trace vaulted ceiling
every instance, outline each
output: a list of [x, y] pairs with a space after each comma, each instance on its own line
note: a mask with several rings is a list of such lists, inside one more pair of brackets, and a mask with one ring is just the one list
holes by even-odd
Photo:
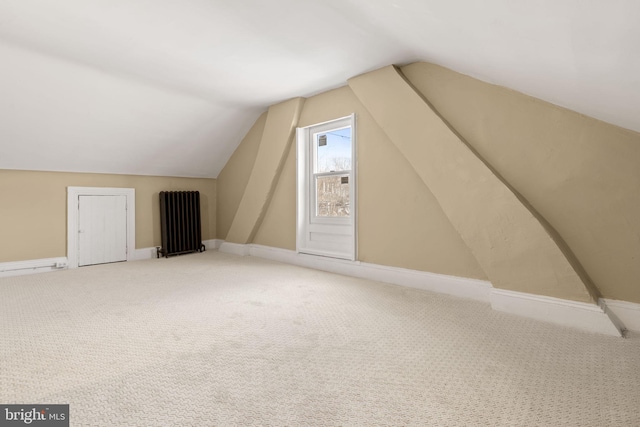
[[345, 84], [347, 78], [393, 63], [402, 64], [420, 60], [436, 63], [489, 82], [502, 85], [628, 129], [640, 131], [640, 8], [638, 0], [544, 0], [530, 1], [494, 0], [271, 0], [0, 0], [0, 168], [16, 169], [204, 177], [216, 177], [258, 114], [271, 104], [296, 96], [307, 96]]

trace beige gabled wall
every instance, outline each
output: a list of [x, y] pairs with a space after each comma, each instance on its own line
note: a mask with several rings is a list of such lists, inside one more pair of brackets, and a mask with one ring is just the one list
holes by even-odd
[[562, 241], [528, 204], [449, 127], [431, 106], [406, 80], [396, 67], [389, 66], [349, 79], [349, 86], [435, 197], [446, 215], [471, 251], [495, 288], [544, 295], [584, 302], [597, 302], [598, 293]]
[[216, 179], [208, 179], [76, 173], [0, 170], [0, 262], [6, 262], [66, 256], [67, 232], [67, 187], [101, 187], [134, 188], [136, 192], [136, 248], [161, 246], [160, 224], [159, 191], [200, 191], [202, 234], [203, 240], [212, 239], [216, 237]]
[[217, 223], [217, 237], [225, 240], [243, 196], [253, 168], [260, 144], [268, 112], [264, 112], [256, 121], [232, 155], [217, 178], [218, 188], [217, 198], [218, 197], [216, 221]]
[[226, 237], [226, 241], [243, 244], [251, 243], [259, 229], [276, 187], [290, 148], [293, 144], [296, 128], [305, 98], [295, 98], [271, 106], [268, 110], [264, 127], [253, 167], [241, 199]]
[[[400, 68], [406, 78], [434, 107], [451, 126], [556, 230], [604, 297], [640, 303], [640, 135], [575, 113], [513, 91], [491, 85], [431, 64], [417, 63]], [[307, 98], [298, 125], [305, 126], [356, 113], [358, 144], [358, 259], [368, 262], [486, 280], [486, 275], [442, 210], [433, 195], [347, 86]], [[260, 244], [291, 249], [295, 249], [295, 147], [288, 154], [284, 167], [262, 223], [253, 241]], [[229, 163], [218, 180], [220, 195], [228, 188], [240, 188], [252, 160], [251, 138], [247, 137], [234, 156], [236, 165], [242, 163], [241, 173], [232, 171]], [[224, 228], [219, 226], [218, 238], [225, 238]], [[553, 291], [544, 290], [541, 294], [555, 296]], [[518, 264], [509, 267], [518, 272]]]
[[[302, 127], [356, 113], [356, 123], [358, 159], [358, 259], [367, 262], [472, 278], [486, 279], [486, 276], [442, 211], [430, 192], [387, 138], [349, 88], [344, 87], [306, 99], [298, 125]], [[294, 250], [296, 245], [296, 212], [295, 147], [292, 147], [261, 226], [255, 236], [254, 243]], [[222, 183], [220, 178], [218, 184], [221, 192]], [[242, 144], [237, 150], [244, 150]]]
[[432, 64], [416, 63], [401, 68], [403, 73], [445, 119], [556, 229], [571, 249], [604, 297], [640, 303], [640, 134], [605, 123], [502, 87], [491, 85]]
[[292, 250], [296, 250], [296, 229], [295, 225], [296, 219], [296, 149], [295, 144], [292, 144], [287, 155], [283, 169], [268, 207], [261, 225], [257, 232], [253, 242], [258, 244]]

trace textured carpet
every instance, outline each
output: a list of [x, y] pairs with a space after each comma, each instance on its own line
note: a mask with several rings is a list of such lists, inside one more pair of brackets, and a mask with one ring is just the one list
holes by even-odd
[[487, 304], [291, 266], [249, 257], [244, 258], [215, 251], [174, 258], [106, 265], [35, 275], [0, 279], [0, 403], [70, 403], [72, 426], [428, 426], [640, 426], [640, 335], [632, 334], [626, 339], [594, 335], [492, 311]]

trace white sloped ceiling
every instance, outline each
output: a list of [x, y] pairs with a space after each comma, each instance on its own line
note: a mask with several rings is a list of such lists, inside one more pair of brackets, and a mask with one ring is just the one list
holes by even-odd
[[635, 0], [546, 0], [517, 2], [509, 0], [378, 0], [235, 0], [0, 0], [0, 168], [177, 176], [216, 177], [258, 114], [271, 104], [295, 96], [305, 96], [345, 84], [349, 77], [392, 63], [402, 64], [419, 60], [433, 62], [475, 77], [511, 88], [625, 128], [640, 131], [640, 4]]

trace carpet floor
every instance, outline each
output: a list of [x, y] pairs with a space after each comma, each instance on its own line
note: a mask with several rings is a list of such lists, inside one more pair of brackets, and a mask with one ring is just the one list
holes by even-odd
[[262, 260], [212, 251], [173, 258], [104, 265], [49, 273], [0, 279], [0, 404], [69, 403], [71, 426], [595, 426], [640, 426], [640, 334], [630, 334], [626, 339], [596, 335], [492, 311], [488, 304]]

